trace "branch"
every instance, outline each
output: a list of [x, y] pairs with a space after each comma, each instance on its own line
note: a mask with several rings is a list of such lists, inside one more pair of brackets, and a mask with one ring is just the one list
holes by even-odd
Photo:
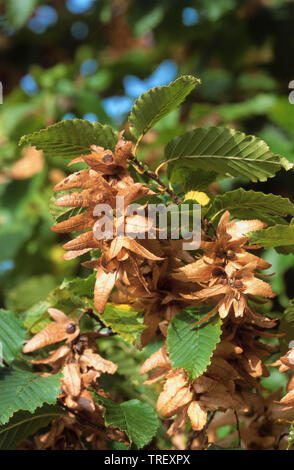
[[134, 155], [130, 153], [128, 157], [140, 173], [145, 175], [156, 182], [164, 192], [168, 193], [175, 202], [178, 203], [182, 202], [181, 198], [175, 194], [173, 190], [165, 185], [160, 179], [158, 175], [154, 172], [148, 169], [145, 169], [144, 167], [137, 159]]
[[[86, 315], [98, 322], [100, 324], [100, 328], [96, 332], [97, 337], [101, 337], [112, 336], [116, 335], [118, 333], [113, 332], [111, 328], [105, 325], [98, 315], [96, 315], [90, 307], [87, 307], [81, 314], [78, 319], [78, 324], [80, 327], [80, 323], [83, 317]], [[107, 329], [106, 333], [101, 333], [101, 329], [102, 331], [103, 329]]]
[[78, 422], [82, 425], [88, 426], [93, 428], [96, 431], [105, 433], [105, 427], [103, 426], [99, 426], [93, 423], [86, 418], [79, 415], [78, 411], [72, 409], [63, 404], [61, 400], [58, 400], [58, 403], [61, 408], [65, 411], [74, 415]]
[[85, 315], [87, 315], [91, 318], [99, 322], [100, 323], [102, 323], [99, 317], [93, 312], [92, 308], [88, 307], [81, 313], [81, 314], [78, 319], [79, 326], [82, 319]]
[[236, 423], [238, 435], [238, 446], [240, 449], [241, 445], [241, 438], [240, 425], [238, 415], [236, 410], [234, 410], [235, 417], [236, 419]]
[[192, 432], [189, 437], [188, 440], [186, 448], [187, 450], [191, 450], [191, 447], [193, 443], [194, 439], [195, 439], [200, 435], [205, 432], [213, 419], [215, 415], [216, 411], [215, 411], [213, 412], [212, 412], [207, 421], [204, 427], [199, 431], [192, 431]]

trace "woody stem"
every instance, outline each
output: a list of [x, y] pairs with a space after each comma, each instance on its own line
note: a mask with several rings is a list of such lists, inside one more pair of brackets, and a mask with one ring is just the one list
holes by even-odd
[[240, 449], [241, 443], [241, 436], [240, 427], [239, 418], [236, 410], [234, 410], [235, 420], [236, 418], [236, 424], [238, 436], [238, 446]]
[[87, 307], [81, 314], [78, 319], [78, 323], [79, 325], [81, 321], [84, 316], [87, 315], [95, 320], [99, 322], [101, 322], [100, 318], [95, 314], [91, 308]]
[[192, 446], [194, 439], [195, 439], [206, 431], [208, 427], [213, 419], [215, 415], [216, 411], [215, 411], [211, 413], [205, 425], [202, 430], [196, 431], [192, 431], [189, 436], [186, 448], [186, 450], [190, 450]]
[[63, 404], [61, 400], [57, 400], [59, 405], [63, 410], [68, 412], [74, 415], [77, 420], [80, 424], [88, 426], [96, 430], [97, 431], [104, 432], [105, 430], [103, 426], [99, 426], [93, 423], [87, 419], [83, 416], [79, 415], [78, 411], [72, 409]]
[[155, 181], [162, 190], [170, 195], [173, 200], [177, 203], [181, 203], [181, 198], [176, 195], [173, 190], [165, 185], [160, 179], [156, 173], [148, 169], [145, 169], [144, 167], [137, 159], [133, 154], [129, 154], [128, 159], [132, 161], [134, 165], [134, 166], [138, 168], [139, 172], [147, 176], [151, 179]]

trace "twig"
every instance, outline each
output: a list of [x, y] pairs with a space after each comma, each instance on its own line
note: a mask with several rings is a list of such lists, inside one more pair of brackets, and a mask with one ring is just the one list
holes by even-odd
[[238, 435], [238, 446], [240, 449], [241, 445], [241, 438], [240, 425], [238, 415], [236, 410], [234, 410], [234, 414], [236, 419], [236, 423]]
[[214, 235], [216, 238], [217, 234], [216, 230], [214, 226], [211, 222], [212, 221], [207, 220], [204, 216], [204, 219], [202, 219], [202, 222], [204, 226], [204, 231], [208, 231], [211, 228], [214, 233]]
[[[95, 314], [92, 309], [92, 308], [89, 307], [85, 309], [78, 318], [78, 324], [79, 326], [82, 319], [85, 315], [87, 315], [91, 318], [98, 322], [100, 325], [100, 329], [97, 331], [96, 332], [97, 337], [113, 336], [117, 334], [118, 333], [113, 332], [111, 328], [104, 324], [100, 317]], [[108, 330], [106, 334], [102, 334], [100, 330], [104, 330], [102, 329], [106, 329]]]
[[164, 192], [168, 193], [175, 202], [178, 203], [182, 202], [182, 199], [175, 194], [173, 190], [164, 184], [156, 173], [148, 169], [145, 169], [144, 167], [137, 159], [134, 155], [130, 153], [128, 156], [128, 159], [131, 160], [134, 165], [138, 169], [140, 173], [145, 175], [156, 182]]
[[194, 440], [195, 439], [200, 435], [205, 432], [213, 419], [215, 415], [216, 411], [215, 411], [211, 413], [204, 427], [199, 431], [193, 431], [190, 435], [187, 443], [186, 450], [190, 450]]
[[99, 317], [93, 312], [92, 308], [88, 307], [82, 312], [78, 319], [78, 323], [79, 325], [81, 321], [84, 316], [87, 315], [91, 318], [97, 321], [101, 324], [102, 324], [102, 322]]
[[279, 437], [278, 440], [275, 445], [274, 448], [275, 450], [279, 450], [279, 445], [281, 441], [284, 437], [289, 436], [289, 433], [287, 432], [282, 433]]
[[90, 421], [86, 418], [85, 417], [81, 417], [76, 411], [69, 408], [65, 405], [59, 400], [58, 399], [58, 403], [61, 408], [65, 411], [70, 413], [74, 415], [76, 419], [81, 423], [79, 424], [85, 425], [91, 427], [97, 431], [102, 432], [106, 431], [104, 430], [106, 429], [102, 426], [98, 426]]

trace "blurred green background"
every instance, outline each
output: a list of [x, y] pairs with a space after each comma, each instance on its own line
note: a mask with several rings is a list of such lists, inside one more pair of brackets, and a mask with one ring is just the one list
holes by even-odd
[[[57, 157], [45, 161], [40, 153], [31, 148], [23, 149], [17, 145], [20, 137], [64, 119], [76, 117], [122, 127], [135, 99], [143, 92], [154, 86], [167, 84], [181, 74], [194, 74], [203, 82], [181, 107], [158, 124], [148, 136], [139, 156], [154, 167], [162, 157], [163, 144], [173, 136], [199, 125], [224, 125], [254, 134], [264, 139], [275, 153], [281, 153], [294, 163], [294, 107], [289, 101], [289, 82], [294, 79], [294, 2], [279, 0], [186, 0], [65, 0], [7, 0], [0, 3], [0, 77], [3, 87], [3, 103], [0, 107], [0, 305], [22, 313], [49, 294], [65, 278], [90, 274], [75, 261], [63, 262], [61, 244], [67, 237], [50, 232], [53, 221], [48, 208], [53, 187], [68, 171], [65, 162]], [[279, 255], [273, 250], [265, 254], [276, 274], [272, 281], [276, 293], [275, 308], [283, 308], [294, 294], [293, 277], [293, 255]], [[294, 200], [293, 172], [281, 172], [273, 179], [263, 184], [249, 184], [245, 179], [226, 180], [211, 186], [211, 192], [221, 192], [241, 186], [282, 195]]]

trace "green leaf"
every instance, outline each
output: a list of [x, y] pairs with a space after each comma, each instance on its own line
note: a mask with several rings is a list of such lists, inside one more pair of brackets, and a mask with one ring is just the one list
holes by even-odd
[[74, 295], [78, 297], [88, 297], [93, 298], [93, 294], [95, 283], [95, 273], [92, 273], [91, 275], [86, 278], [81, 278], [77, 277], [73, 279], [64, 279], [64, 280], [60, 286], [61, 290], [65, 289], [69, 291]]
[[43, 150], [45, 156], [57, 156], [70, 159], [91, 153], [90, 146], [94, 144], [108, 149], [114, 150], [117, 140], [117, 136], [109, 125], [103, 125], [97, 122], [92, 124], [89, 121], [78, 119], [72, 120], [65, 120], [51, 126], [46, 129], [23, 136], [20, 141], [19, 145], [25, 144], [35, 146], [38, 150]]
[[60, 286], [56, 287], [53, 291], [50, 292], [46, 300], [38, 302], [29, 309], [26, 313], [24, 324], [32, 333], [37, 333], [46, 327], [51, 321], [49, 314], [47, 312], [48, 308], [58, 308], [62, 310], [66, 313], [69, 313], [76, 309], [80, 308], [93, 307], [93, 296], [95, 281], [95, 273], [93, 273], [86, 278], [64, 279]]
[[51, 322], [51, 318], [47, 312], [48, 308], [57, 308], [67, 313], [71, 313], [73, 310], [82, 308], [91, 307], [93, 308], [93, 294], [95, 282], [95, 272], [86, 278], [64, 279], [60, 286], [57, 287], [50, 292], [45, 301], [38, 302], [28, 310], [27, 310], [24, 322], [25, 327], [33, 333], [37, 333], [42, 330]]
[[253, 136], [247, 136], [243, 133], [231, 129], [219, 127], [213, 127], [209, 128], [199, 128], [172, 139], [167, 145], [165, 151], [165, 157], [169, 164], [168, 168], [170, 177], [173, 182], [176, 178], [176, 173], [180, 170], [186, 169], [187, 173], [198, 168], [208, 171], [214, 171], [220, 175], [232, 177], [241, 176], [246, 177], [252, 181], [266, 181], [268, 177], [272, 177], [282, 168], [288, 170], [293, 167], [293, 164], [283, 157], [272, 153], [265, 142]]
[[198, 314], [194, 314], [184, 311], [174, 317], [168, 329], [167, 343], [170, 361], [173, 368], [182, 368], [186, 370], [189, 376], [190, 380], [194, 380], [205, 372], [210, 363], [213, 352], [217, 344], [220, 340], [221, 334], [221, 319], [218, 317], [212, 321], [196, 326], [195, 325], [202, 317]]
[[292, 139], [290, 139], [282, 129], [273, 124], [267, 124], [258, 132], [257, 136], [265, 141], [269, 146], [273, 152], [281, 154], [289, 160], [289, 161], [294, 162], [294, 158], [293, 145]]
[[283, 247], [294, 245], [294, 225], [282, 225], [278, 224], [268, 228], [250, 233], [248, 238], [249, 238], [250, 243], [257, 244], [262, 246], [266, 249], [272, 248]]
[[271, 271], [276, 274], [271, 279], [271, 284], [273, 292], [275, 292], [281, 302], [281, 305], [285, 306], [285, 301], [287, 302], [286, 290], [287, 288], [285, 281], [285, 275], [288, 270], [292, 268], [293, 264], [293, 256], [280, 256], [278, 252], [279, 249], [271, 249], [263, 252], [263, 259], [268, 262], [271, 266]]
[[188, 94], [193, 90], [196, 85], [200, 83], [200, 80], [190, 75], [183, 75], [166, 86], [156, 87], [151, 89], [140, 96], [135, 102], [129, 116], [130, 129], [132, 133], [138, 140], [137, 145], [148, 131], [162, 118], [172, 111], [182, 103]]
[[[211, 0], [202, 0], [201, 5], [202, 3], [202, 8], [204, 9], [206, 17], [209, 18], [209, 21], [214, 22], [218, 20], [223, 16], [228, 13], [233, 9], [235, 4], [234, 4], [232, 0], [221, 0], [218, 2], [211, 2]], [[231, 25], [232, 29], [234, 25]]]
[[128, 446], [122, 442], [112, 441], [108, 443], [108, 449], [114, 450], [117, 451], [125, 450], [129, 450]]
[[7, 13], [8, 19], [12, 26], [18, 28], [22, 26], [27, 20], [31, 15], [34, 9], [37, 4], [37, 0], [22, 0], [21, 2], [18, 0], [7, 0], [6, 5], [7, 3]]
[[8, 260], [14, 258], [24, 242], [30, 237], [32, 230], [30, 224], [26, 225], [22, 223], [15, 222], [15, 223], [0, 226], [0, 261]]
[[294, 443], [294, 421], [293, 421], [290, 426], [288, 442], [287, 449], [288, 451], [290, 448]]
[[45, 298], [56, 285], [57, 282], [54, 276], [50, 274], [43, 274], [38, 276], [34, 276], [30, 278], [27, 278], [13, 289], [9, 293], [7, 297], [7, 304], [10, 309], [16, 310], [22, 312], [29, 309], [39, 301]]
[[[290, 245], [286, 246], [280, 246], [275, 248], [276, 252], [279, 252], [277, 253], [287, 255], [293, 253], [294, 253], [294, 245]], [[290, 222], [290, 226], [294, 226], [294, 218], [292, 218]]]
[[85, 209], [81, 207], [64, 207], [55, 205], [56, 200], [63, 196], [67, 194], [71, 191], [61, 191], [54, 193], [54, 194], [50, 199], [49, 206], [49, 210], [52, 217], [57, 223], [61, 222], [81, 213], [85, 211]]
[[24, 370], [13, 368], [7, 368], [0, 371], [0, 424], [5, 424], [14, 413], [20, 410], [26, 410], [33, 413], [36, 408], [42, 406], [43, 403], [52, 404], [56, 403], [57, 396], [61, 393], [60, 384], [60, 374], [47, 377], [41, 377], [38, 375]]
[[284, 217], [288, 215], [294, 215], [294, 206], [288, 198], [284, 198], [273, 194], [265, 194], [261, 192], [257, 192], [252, 190], [247, 191], [241, 188], [227, 192], [225, 194], [216, 196], [213, 200], [212, 204], [206, 216], [208, 217], [212, 216], [215, 220], [216, 215], [221, 216], [224, 211], [229, 210], [232, 216], [242, 219], [260, 219], [267, 223], [276, 223], [276, 216], [280, 217]]
[[157, 5], [146, 14], [136, 21], [134, 25], [134, 31], [135, 35], [140, 37], [141, 36], [146, 33], [151, 31], [161, 22], [164, 17], [165, 10], [163, 5]]
[[45, 312], [50, 308], [50, 303], [45, 301], [38, 302], [26, 312], [24, 323], [25, 328], [26, 328], [35, 334], [43, 329], [51, 322], [49, 314]]
[[269, 370], [269, 375], [270, 376], [261, 378], [260, 382], [261, 386], [265, 388], [269, 392], [273, 392], [278, 389], [282, 388], [283, 390], [282, 394], [286, 393], [286, 389], [288, 380], [288, 378], [286, 374], [279, 371], [280, 370], [276, 367], [271, 367]]
[[279, 329], [279, 333], [285, 334], [279, 339], [281, 354], [282, 355], [286, 354], [291, 347], [290, 343], [294, 338], [294, 299], [291, 299], [286, 307], [280, 320]]
[[65, 279], [64, 280], [61, 285], [56, 288], [48, 295], [47, 300], [51, 307], [57, 308], [64, 311], [66, 313], [70, 313], [74, 309], [78, 308], [93, 307], [93, 296], [95, 281], [95, 273], [93, 273], [86, 278], [75, 278], [71, 280]]
[[188, 174], [184, 168], [182, 176], [180, 169], [177, 173], [177, 177], [180, 183], [184, 181], [184, 189], [186, 193], [192, 190], [199, 190], [199, 191], [207, 189], [207, 186], [216, 180], [217, 173], [211, 171], [207, 171], [200, 169], [190, 171]]
[[60, 408], [53, 406], [45, 405], [41, 408], [38, 408], [33, 414], [26, 411], [20, 411], [14, 414], [7, 424], [0, 426], [0, 450], [13, 450], [22, 441], [34, 435], [38, 431], [47, 426], [51, 422], [64, 414]]
[[232, 103], [219, 106], [216, 111], [223, 119], [224, 121], [229, 122], [235, 121], [243, 119], [257, 115], [267, 114], [271, 109], [274, 104], [276, 99], [275, 95], [261, 93], [263, 94], [258, 94], [251, 98], [250, 98], [243, 102], [237, 103]]
[[23, 323], [17, 315], [13, 312], [1, 309], [0, 310], [0, 367], [4, 365], [2, 359], [8, 364], [9, 364], [21, 353], [23, 345], [23, 341], [25, 340], [25, 331]]
[[143, 317], [142, 313], [137, 311], [133, 309], [128, 305], [116, 305], [108, 303], [102, 316], [101, 317], [105, 325], [111, 327], [112, 331], [117, 333], [130, 343], [135, 344], [139, 344], [141, 335], [143, 331], [147, 326], [143, 324]]
[[135, 444], [138, 449], [143, 447], [149, 443], [155, 434], [159, 425], [158, 419], [152, 407], [146, 403], [143, 403], [135, 399], [119, 404], [112, 401], [97, 394], [93, 394], [94, 399], [99, 405], [101, 402], [105, 410], [104, 418], [106, 426], [112, 425], [122, 431], [126, 432], [130, 440], [130, 442]]
[[280, 96], [276, 103], [271, 110], [270, 115], [270, 119], [289, 134], [293, 139], [294, 133], [294, 118], [292, 108], [293, 105], [289, 102], [288, 97], [284, 96]]

